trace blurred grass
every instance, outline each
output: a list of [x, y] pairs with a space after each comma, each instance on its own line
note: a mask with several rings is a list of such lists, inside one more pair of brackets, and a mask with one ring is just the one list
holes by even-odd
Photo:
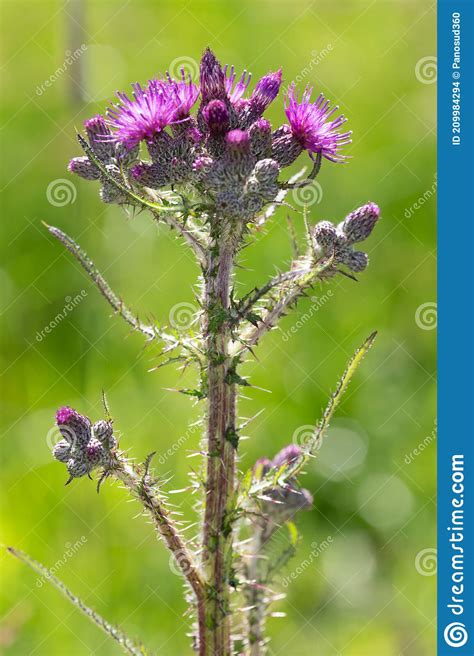
[[[288, 618], [271, 620], [272, 654], [317, 655], [431, 655], [434, 649], [435, 577], [420, 576], [414, 567], [417, 553], [435, 545], [435, 448], [433, 442], [408, 465], [405, 458], [435, 429], [435, 331], [421, 330], [414, 320], [418, 306], [435, 300], [435, 201], [433, 196], [408, 219], [410, 207], [435, 183], [435, 85], [421, 84], [415, 76], [416, 61], [435, 52], [435, 14], [424, 2], [308, 2], [304, 1], [152, 2], [87, 2], [85, 9], [85, 37], [70, 16], [78, 17], [76, 2], [3, 2], [2, 188], [3, 196], [1, 287], [2, 309], [2, 538], [51, 566], [82, 536], [88, 541], [57, 572], [73, 590], [104, 615], [167, 656], [189, 653], [180, 580], [170, 572], [167, 555], [121, 491], [106, 484], [99, 497], [87, 479], [65, 488], [63, 468], [51, 461], [46, 439], [57, 406], [66, 402], [97, 419], [101, 414], [101, 389], [105, 389], [124, 443], [139, 460], [152, 450], [165, 452], [200, 414], [185, 398], [164, 390], [178, 385], [179, 374], [171, 367], [148, 374], [158, 355], [114, 317], [72, 259], [45, 233], [41, 220], [58, 225], [79, 240], [101, 267], [114, 288], [136, 309], [167, 322], [170, 309], [178, 302], [192, 302], [196, 269], [188, 252], [166, 229], [153, 226], [145, 215], [126, 218], [119, 208], [100, 205], [94, 185], [74, 179], [78, 197], [73, 204], [54, 208], [45, 195], [51, 181], [67, 177], [66, 162], [79, 151], [73, 134], [85, 118], [101, 110], [114, 91], [157, 74], [183, 55], [197, 62], [204, 47], [211, 44], [222, 60], [251, 70], [255, 77], [282, 65], [286, 84], [300, 74], [340, 105], [354, 131], [351, 162], [345, 167], [325, 164], [321, 173], [322, 201], [311, 206], [311, 219], [337, 219], [369, 199], [379, 203], [384, 217], [368, 244], [372, 264], [357, 284], [341, 278], [326, 304], [315, 312], [307, 298], [281, 326], [287, 332], [309, 311], [311, 318], [285, 341], [277, 330], [267, 337], [245, 372], [256, 386], [240, 403], [244, 417], [266, 409], [249, 427], [242, 454], [242, 467], [288, 443], [297, 428], [315, 421], [353, 349], [376, 327], [380, 339], [350, 389], [323, 450], [304, 482], [315, 494], [315, 510], [299, 520], [304, 539], [288, 573], [301, 564], [328, 535], [334, 540], [288, 588], [288, 598], [275, 610], [285, 610]], [[34, 574], [2, 554], [0, 649], [4, 654], [115, 654], [116, 648], [48, 586], [38, 587]], [[240, 291], [245, 292], [291, 258], [285, 209], [281, 209], [259, 242], [243, 252]], [[78, 104], [70, 81], [78, 66], [69, 67], [40, 95], [36, 89], [63, 64], [67, 52], [83, 42], [88, 46], [82, 57], [84, 102]], [[173, 473], [173, 487], [184, 487], [196, 436], [167, 458], [161, 470]], [[86, 291], [85, 299], [41, 342], [35, 336], [63, 309], [65, 298]], [[268, 113], [275, 123], [284, 119], [281, 100]], [[180, 494], [186, 517], [193, 518], [192, 501]], [[327, 52], [313, 65], [314, 53]], [[292, 212], [299, 231], [302, 217]], [[71, 32], [80, 40], [71, 49]]]

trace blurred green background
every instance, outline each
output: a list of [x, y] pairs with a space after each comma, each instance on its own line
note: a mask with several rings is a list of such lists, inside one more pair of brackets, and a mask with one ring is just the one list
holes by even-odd
[[[72, 258], [46, 232], [41, 220], [59, 226], [80, 241], [124, 300], [142, 314], [150, 313], [166, 324], [176, 303], [194, 303], [193, 286], [197, 271], [186, 248], [164, 227], [157, 228], [145, 214], [127, 217], [119, 207], [100, 204], [96, 186], [66, 173], [67, 159], [79, 153], [74, 134], [86, 118], [103, 109], [114, 92], [184, 62], [195, 67], [205, 45], [213, 46], [221, 60], [252, 71], [255, 78], [282, 65], [285, 85], [295, 78], [310, 83], [340, 105], [355, 133], [347, 166], [324, 163], [310, 218], [341, 220], [348, 211], [371, 199], [381, 205], [383, 218], [367, 245], [372, 264], [357, 284], [342, 278], [320, 293], [332, 293], [320, 304], [308, 299], [259, 345], [258, 358], [243, 371], [255, 386], [239, 404], [243, 417], [265, 410], [248, 428], [249, 439], [242, 444], [242, 468], [250, 466], [258, 456], [273, 454], [317, 419], [350, 354], [374, 328], [380, 337], [347, 394], [320, 455], [303, 482], [315, 495], [315, 509], [298, 519], [303, 539], [285, 574], [296, 573], [285, 600], [275, 606], [287, 619], [270, 619], [271, 655], [432, 656], [435, 642], [435, 444], [435, 146], [435, 8], [424, 1], [316, 2], [293, 0], [161, 1], [30, 2], [2, 1], [2, 256], [0, 266], [2, 329], [2, 542], [18, 546], [51, 567], [61, 560], [55, 572], [91, 606], [163, 655], [176, 656], [190, 652], [180, 578], [170, 571], [168, 555], [120, 488], [105, 483], [99, 496], [87, 478], [64, 488], [65, 468], [52, 461], [47, 441], [57, 406], [67, 403], [96, 419], [102, 417], [101, 390], [105, 389], [122, 442], [139, 461], [155, 449], [162, 457], [159, 472], [173, 474], [170, 488], [184, 488], [199, 439], [195, 434], [174, 447], [201, 411], [186, 398], [165, 389], [192, 383], [171, 366], [149, 374], [159, 355], [116, 318]], [[0, 653], [25, 655], [116, 654], [117, 648], [50, 587], [5, 553], [1, 555]], [[243, 293], [289, 263], [292, 254], [285, 216], [291, 213], [301, 233], [302, 215], [282, 207], [257, 243], [243, 252], [239, 291]], [[63, 178], [74, 184], [70, 200], [50, 202], [53, 184]], [[49, 334], [43, 330], [77, 294], [82, 297]], [[175, 496], [188, 520], [194, 519], [192, 500], [184, 494]], [[268, 116], [276, 124], [284, 118], [281, 98], [272, 106]], [[71, 65], [66, 59], [84, 44], [83, 51]]]

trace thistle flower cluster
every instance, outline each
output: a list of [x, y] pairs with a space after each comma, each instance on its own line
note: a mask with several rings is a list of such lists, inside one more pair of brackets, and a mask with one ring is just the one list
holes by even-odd
[[310, 229], [314, 252], [317, 257], [323, 256], [333, 257], [335, 263], [345, 264], [352, 272], [361, 272], [368, 266], [368, 256], [365, 252], [354, 250], [354, 244], [361, 242], [369, 237], [380, 217], [380, 211], [376, 203], [370, 202], [352, 212], [340, 223], [336, 226], [328, 221], [320, 222]]
[[[245, 654], [262, 656], [266, 653], [265, 616], [273, 599], [267, 588], [294, 552], [298, 535], [291, 519], [300, 511], [312, 508], [313, 497], [296, 478], [320, 446], [331, 417], [356, 368], [376, 338], [373, 332], [352, 358], [322, 418], [300, 448], [291, 443], [272, 458], [262, 458], [241, 478], [238, 465], [239, 423], [237, 404], [240, 387], [250, 385], [239, 373], [241, 365], [261, 340], [313, 286], [340, 271], [339, 264], [356, 273], [368, 266], [367, 254], [354, 248], [370, 235], [381, 214], [376, 204], [368, 203], [352, 212], [338, 225], [325, 220], [307, 228], [304, 254], [294, 238], [295, 258], [289, 267], [239, 299], [235, 270], [238, 256], [253, 223], [261, 227], [289, 190], [311, 184], [320, 169], [322, 159], [342, 164], [347, 158], [340, 150], [351, 141], [351, 133], [343, 128], [346, 118], [320, 94], [313, 102], [310, 86], [300, 96], [292, 83], [283, 102], [287, 123], [274, 127], [264, 114], [278, 96], [282, 82], [281, 69], [265, 74], [251, 90], [251, 74], [245, 70], [239, 75], [233, 66], [222, 66], [209, 48], [201, 59], [199, 84], [182, 70], [176, 80], [168, 73], [132, 87], [132, 94], [117, 92], [117, 101], [103, 114], [85, 121], [86, 138], [77, 135], [86, 155], [70, 160], [69, 170], [85, 179], [101, 182], [101, 200], [149, 210], [153, 218], [176, 230], [194, 253], [200, 267], [202, 288], [199, 329], [177, 336], [154, 323], [144, 323], [113, 291], [85, 251], [71, 237], [52, 225], [47, 228], [75, 257], [119, 317], [148, 340], [163, 340], [163, 353], [173, 352], [166, 362], [195, 363], [199, 375], [197, 389], [178, 390], [203, 402], [205, 431], [204, 466], [195, 489], [203, 490], [203, 511], [200, 535], [188, 542], [168, 503], [159, 478], [150, 469], [154, 452], [138, 465], [118, 451], [111, 420], [93, 422], [70, 407], [59, 408], [56, 419], [62, 438], [54, 447], [53, 456], [67, 466], [70, 481], [103, 467], [101, 480], [112, 477], [122, 482], [132, 497], [143, 506], [189, 587], [196, 616], [196, 643], [200, 656], [230, 656], [242, 638], [232, 636], [235, 597], [245, 596]], [[314, 166], [305, 180], [280, 181], [280, 174], [306, 151]], [[95, 621], [131, 654], [145, 653], [106, 621]], [[282, 525], [288, 526], [288, 545], [269, 545]]]
[[101, 420], [92, 425], [89, 418], [80, 414], [72, 408], [66, 406], [59, 409], [56, 414], [56, 423], [63, 438], [53, 447], [53, 456], [59, 461], [66, 464], [69, 475], [68, 483], [73, 479], [88, 475], [95, 469], [108, 463], [112, 450], [118, 445], [113, 433], [113, 427], [111, 421]]
[[[233, 67], [223, 67], [208, 48], [201, 59], [199, 86], [182, 69], [180, 79], [173, 79], [169, 73], [151, 80], [144, 86], [134, 83], [132, 97], [118, 91], [117, 101], [106, 111], [106, 117], [96, 116], [85, 123], [89, 144], [108, 172], [119, 179], [120, 173], [137, 192], [144, 188], [157, 190], [171, 186], [182, 185], [201, 196], [221, 217], [251, 221], [264, 205], [275, 200], [281, 187], [278, 180], [282, 168], [290, 166], [305, 149], [311, 156], [318, 155], [335, 162], [345, 161], [339, 149], [350, 142], [350, 132], [341, 132], [345, 117], [332, 118], [338, 107], [330, 109], [329, 102], [321, 95], [311, 103], [311, 89], [307, 87], [299, 100], [293, 84], [288, 91], [285, 110], [288, 123], [274, 129], [263, 114], [278, 95], [282, 81], [281, 69], [261, 77], [250, 94], [251, 74], [245, 70], [239, 78]], [[89, 180], [99, 180], [104, 177], [87, 156], [70, 161], [69, 170]], [[125, 203], [124, 195], [104, 178], [101, 196], [105, 202]], [[144, 144], [148, 152], [148, 158], [138, 160], [140, 144]]]

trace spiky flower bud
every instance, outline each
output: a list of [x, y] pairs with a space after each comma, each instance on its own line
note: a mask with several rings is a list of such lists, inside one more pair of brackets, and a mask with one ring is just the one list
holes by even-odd
[[346, 217], [341, 226], [342, 230], [346, 236], [350, 244], [354, 243], [364, 241], [372, 232], [376, 223], [380, 217], [380, 210], [376, 203], [370, 202], [352, 212]]
[[282, 77], [282, 72], [281, 69], [277, 71], [266, 75], [259, 80], [251, 97], [249, 106], [252, 117], [261, 116], [266, 109], [277, 96], [281, 85]]
[[203, 105], [214, 99], [219, 99], [223, 100], [227, 97], [225, 83], [225, 75], [222, 66], [212, 51], [208, 47], [202, 56], [200, 67], [200, 86]]
[[257, 159], [261, 159], [270, 157], [272, 144], [271, 129], [271, 125], [269, 121], [260, 117], [259, 119], [252, 124], [249, 130], [252, 152]]
[[64, 406], [57, 411], [56, 416], [56, 421], [63, 438], [69, 443], [73, 445], [80, 444], [86, 444], [89, 440], [91, 436], [91, 423], [88, 418], [80, 414], [72, 408], [68, 406]]
[[272, 138], [272, 152], [271, 157], [274, 159], [283, 167], [291, 165], [303, 151], [303, 147], [293, 135], [289, 126], [287, 125], [283, 125], [274, 132]]
[[114, 143], [111, 139], [111, 132], [104, 118], [100, 115], [97, 115], [85, 121], [84, 124], [90, 145], [99, 159], [106, 161], [113, 157], [115, 153]]
[[68, 167], [69, 172], [74, 173], [85, 179], [90, 180], [98, 180], [100, 177], [100, 173], [98, 168], [89, 161], [88, 157], [84, 156], [80, 157], [76, 157], [70, 160]]
[[329, 221], [321, 221], [312, 228], [311, 233], [315, 246], [319, 246], [325, 250], [329, 250], [334, 248], [338, 240], [337, 228]]
[[344, 262], [352, 271], [357, 273], [361, 272], [367, 268], [369, 261], [367, 253], [360, 251], [352, 251], [352, 250], [348, 253]]
[[90, 469], [89, 465], [84, 458], [79, 457], [75, 457], [68, 460], [67, 465], [67, 469], [70, 476], [70, 480], [74, 478], [79, 478], [89, 473]]
[[100, 420], [95, 422], [92, 428], [93, 432], [95, 438], [101, 442], [104, 446], [109, 447], [115, 446], [115, 440], [113, 437], [113, 427], [112, 422], [104, 420]]
[[105, 450], [103, 444], [99, 440], [95, 438], [91, 438], [91, 439], [86, 446], [85, 452], [87, 459], [87, 461], [93, 465], [99, 464], [103, 458], [105, 454]]
[[70, 457], [72, 448], [70, 443], [67, 440], [63, 439], [56, 443], [53, 449], [53, 455], [58, 461], [63, 463], [67, 463]]
[[279, 451], [273, 460], [273, 465], [275, 468], [279, 468], [285, 464], [292, 464], [301, 454], [301, 448], [294, 444], [290, 444], [285, 447]]
[[207, 124], [211, 133], [218, 134], [224, 133], [229, 128], [229, 112], [224, 102], [217, 99], [209, 102], [203, 109], [203, 117]]

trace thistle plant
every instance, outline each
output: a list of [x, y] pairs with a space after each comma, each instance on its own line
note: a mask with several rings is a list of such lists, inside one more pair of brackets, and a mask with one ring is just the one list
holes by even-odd
[[[199, 533], [187, 538], [168, 503], [166, 486], [153, 467], [153, 453], [140, 464], [126, 452], [126, 435], [119, 443], [107, 405], [103, 417], [92, 420], [66, 405], [58, 410], [56, 420], [62, 439], [54, 446], [53, 457], [67, 469], [67, 482], [96, 475], [98, 490], [109, 481], [119, 480], [152, 520], [159, 537], [172, 554], [185, 583], [185, 593], [194, 617], [192, 647], [202, 656], [261, 655], [267, 652], [265, 620], [278, 595], [278, 577], [295, 551], [299, 537], [294, 522], [298, 513], [313, 506], [312, 494], [300, 485], [301, 473], [318, 450], [335, 409], [352, 376], [376, 336], [374, 332], [355, 353], [313, 432], [298, 446], [291, 444], [276, 454], [266, 454], [245, 472], [239, 465], [239, 441], [244, 425], [236, 409], [240, 391], [252, 383], [242, 376], [241, 367], [253, 355], [258, 344], [313, 287], [327, 284], [338, 275], [354, 278], [368, 266], [367, 254], [355, 248], [370, 235], [381, 214], [375, 203], [368, 202], [335, 223], [326, 220], [313, 224], [306, 207], [303, 218], [305, 241], [289, 267], [241, 297], [237, 293], [235, 268], [243, 248], [256, 241], [280, 204], [292, 208], [286, 194], [314, 183], [324, 159], [333, 165], [347, 162], [343, 147], [351, 141], [351, 133], [344, 128], [346, 119], [321, 94], [316, 99], [308, 86], [301, 94], [290, 84], [283, 104], [287, 122], [275, 128], [263, 114], [278, 96], [282, 80], [281, 70], [264, 75], [250, 92], [251, 75], [244, 71], [240, 77], [232, 67], [223, 67], [208, 48], [201, 59], [199, 85], [182, 71], [176, 80], [167, 73], [143, 85], [135, 84], [131, 96], [121, 92], [105, 113], [85, 121], [85, 133], [77, 136], [85, 155], [71, 159], [68, 170], [86, 180], [100, 183], [100, 200], [137, 211], [147, 210], [153, 221], [167, 224], [193, 252], [200, 270], [198, 332], [186, 332], [143, 321], [122, 302], [81, 247], [57, 227], [47, 226], [50, 233], [72, 253], [116, 313], [148, 341], [161, 341], [168, 362], [196, 365], [196, 388], [181, 390], [202, 405], [202, 467], [191, 481], [198, 500]], [[86, 606], [42, 565], [12, 547], [11, 552], [44, 575], [128, 653], [144, 655], [148, 651]], [[305, 170], [286, 180], [284, 171], [301, 156], [308, 158], [311, 172], [305, 177]]]

